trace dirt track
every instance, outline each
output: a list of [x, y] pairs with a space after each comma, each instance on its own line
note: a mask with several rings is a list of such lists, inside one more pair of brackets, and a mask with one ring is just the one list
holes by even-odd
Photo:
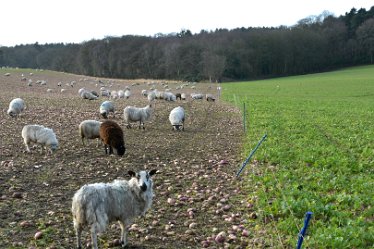
[[[145, 106], [148, 100], [140, 95], [140, 90], [150, 88], [143, 83], [132, 87], [133, 96], [127, 100], [115, 100], [116, 115], [113, 119], [124, 128], [126, 148], [126, 155], [122, 157], [105, 155], [103, 147], [96, 147], [96, 141], [90, 141], [89, 146], [83, 147], [78, 132], [78, 124], [85, 119], [100, 119], [98, 112], [100, 104], [104, 99], [90, 101], [81, 99], [77, 92], [82, 87], [98, 91], [97, 79], [60, 73], [34, 71], [34, 76], [29, 76], [28, 72], [20, 70], [8, 76], [0, 75], [0, 184], [0, 248], [75, 248], [75, 239], [70, 208], [72, 195], [85, 183], [108, 182], [118, 178], [126, 178], [126, 170], [158, 169], [159, 173], [154, 177], [155, 193], [154, 205], [144, 219], [137, 219], [129, 234], [130, 248], [201, 248], [205, 246], [211, 248], [245, 248], [248, 243], [252, 244], [251, 234], [243, 236], [243, 225], [247, 227], [250, 213], [240, 181], [236, 181], [234, 176], [241, 162], [240, 154], [242, 135], [240, 114], [237, 109], [219, 101], [214, 103], [203, 101], [179, 101], [172, 103], [161, 100], [157, 100], [152, 120], [145, 124], [147, 130], [126, 129], [122, 117], [122, 109], [128, 105]], [[47, 156], [35, 148], [31, 154], [26, 153], [21, 134], [22, 126], [34, 123], [53, 128], [61, 145], [55, 154]], [[184, 106], [187, 115], [184, 132], [173, 132], [167, 118], [170, 110], [178, 105]], [[18, 96], [25, 100], [27, 108], [18, 119], [10, 118], [6, 113], [10, 100]], [[106, 232], [99, 237], [99, 248], [107, 248], [118, 238], [120, 230], [118, 224], [111, 224]], [[215, 93], [216, 86], [197, 84], [196, 89], [186, 88], [181, 91], [188, 93], [192, 92]], [[113, 84], [111, 89], [118, 90], [135, 81], [103, 80], [105, 84]], [[211, 240], [223, 230], [226, 234], [225, 243], [220, 244]], [[20, 80], [22, 72], [34, 82], [32, 88]], [[47, 86], [40, 86], [34, 83], [38, 80], [47, 80]], [[67, 92], [61, 93], [57, 83], [61, 81]], [[89, 234], [85, 231], [82, 240], [89, 244]], [[34, 234], [40, 230], [43, 234], [38, 240], [34, 239]], [[73, 87], [64, 85], [74, 80], [78, 83]], [[174, 93], [176, 84], [169, 84]], [[47, 88], [53, 89], [53, 93], [47, 93]], [[156, 88], [162, 91], [162, 86], [158, 84]]]

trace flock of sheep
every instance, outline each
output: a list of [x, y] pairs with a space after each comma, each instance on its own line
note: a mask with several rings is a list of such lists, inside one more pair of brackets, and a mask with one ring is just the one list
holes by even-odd
[[[131, 225], [133, 219], [139, 216], [144, 216], [146, 211], [151, 207], [153, 196], [152, 177], [158, 170], [136, 172], [129, 170], [130, 180], [116, 180], [111, 183], [97, 183], [84, 185], [75, 193], [72, 202], [72, 210], [74, 227], [76, 234], [76, 247], [81, 249], [81, 233], [84, 227], [89, 227], [91, 232], [92, 248], [97, 248], [97, 233], [103, 232], [110, 222], [118, 220], [121, 228], [121, 246], [127, 246], [127, 230]], [[106, 100], [101, 103], [99, 112], [104, 121], [90, 120], [83, 120], [78, 127], [83, 146], [85, 139], [98, 139], [97, 144], [101, 141], [104, 145], [106, 154], [116, 154], [122, 157], [126, 151], [124, 139], [124, 133], [120, 125], [109, 119], [111, 113], [114, 118], [115, 108], [113, 99], [120, 98], [128, 98], [132, 95], [130, 89], [111, 92], [105, 89], [101, 89], [101, 96], [108, 97], [112, 100]], [[167, 101], [186, 100], [186, 94], [180, 93], [163, 92], [153, 89], [149, 91], [143, 90], [141, 95], [146, 96], [149, 102], [147, 106], [141, 108], [133, 106], [127, 106], [123, 111], [123, 117], [127, 128], [131, 128], [131, 122], [139, 122], [139, 129], [145, 129], [145, 122], [151, 118], [155, 99], [163, 99]], [[59, 145], [56, 135], [51, 128], [36, 124], [24, 125], [21, 133], [27, 152], [30, 152], [30, 146], [31, 142], [41, 145], [43, 152], [43, 147], [47, 148], [49, 153], [53, 153]], [[169, 120], [174, 130], [184, 130], [185, 112], [183, 106], [177, 106], [170, 111]], [[7, 112], [10, 117], [18, 117], [26, 108], [25, 101], [19, 97], [11, 101]], [[96, 100], [100, 96], [95, 92], [81, 88], [78, 92], [83, 99]], [[205, 98], [203, 94], [191, 94], [192, 100]], [[214, 96], [210, 94], [205, 94], [206, 101], [215, 101]]]

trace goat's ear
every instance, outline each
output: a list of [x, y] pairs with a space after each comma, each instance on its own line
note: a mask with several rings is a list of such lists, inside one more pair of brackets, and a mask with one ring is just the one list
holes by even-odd
[[134, 177], [135, 177], [136, 173], [134, 171], [130, 170], [128, 172], [129, 176]]
[[150, 171], [149, 174], [151, 176], [152, 176], [158, 172], [156, 171], [158, 170], [154, 169]]

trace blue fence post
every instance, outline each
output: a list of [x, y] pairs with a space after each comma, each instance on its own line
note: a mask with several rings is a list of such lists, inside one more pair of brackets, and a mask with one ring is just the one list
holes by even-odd
[[245, 167], [253, 155], [257, 150], [264, 140], [266, 139], [267, 135], [266, 133], [258, 143], [254, 149], [253, 149], [248, 157], [243, 163], [241, 167], [238, 172], [237, 171], [236, 177], [238, 177]]
[[298, 238], [297, 249], [301, 249], [301, 248], [305, 234], [309, 224], [309, 222], [313, 213], [309, 211], [306, 214], [304, 221], [304, 225], [299, 234], [298, 233]]

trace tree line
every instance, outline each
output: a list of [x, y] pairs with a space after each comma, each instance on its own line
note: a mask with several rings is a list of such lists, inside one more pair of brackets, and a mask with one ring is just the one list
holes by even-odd
[[193, 34], [188, 30], [183, 30], [178, 33], [166, 34], [157, 34], [153, 36], [136, 36], [128, 35], [120, 37], [109, 37], [99, 40], [92, 40], [78, 44], [36, 44], [19, 45], [12, 47], [0, 47], [0, 66], [6, 66], [26, 68], [40, 68], [99, 77], [122, 78], [126, 79], [143, 78], [197, 81], [245, 80], [294, 75], [326, 71], [349, 66], [368, 64], [374, 64], [374, 6], [369, 10], [362, 9], [356, 10], [355, 8], [341, 16], [335, 18], [330, 12], [324, 12], [317, 16], [310, 16], [301, 20], [295, 25], [291, 27], [284, 26], [255, 28], [217, 29], [213, 31], [202, 30], [197, 34]]

